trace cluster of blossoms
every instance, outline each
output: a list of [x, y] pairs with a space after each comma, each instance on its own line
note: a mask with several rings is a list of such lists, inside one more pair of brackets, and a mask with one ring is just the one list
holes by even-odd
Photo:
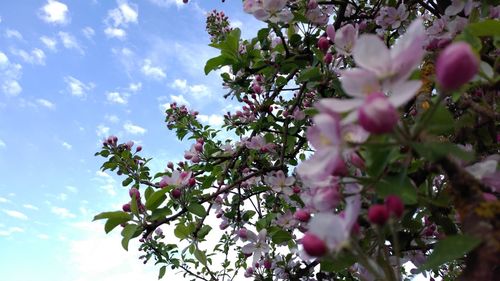
[[[188, 275], [214, 280], [243, 276], [257, 280], [404, 280], [423, 272], [432, 278], [472, 280], [494, 280], [495, 267], [500, 263], [500, 250], [491, 245], [498, 245], [498, 197], [500, 188], [498, 114], [497, 106], [499, 73], [497, 32], [500, 8], [476, 0], [436, 1], [377, 1], [243, 0], [243, 10], [268, 24], [255, 38], [243, 40], [239, 28], [232, 29], [224, 12], [212, 11], [207, 17], [207, 29], [214, 47], [222, 54], [207, 63], [206, 72], [227, 66], [229, 70], [221, 75], [229, 93], [225, 96], [241, 103], [240, 109], [226, 115], [223, 127], [236, 137], [221, 141], [217, 130], [201, 125], [187, 107], [173, 103], [167, 111], [167, 124], [181, 140], [186, 136], [195, 142], [184, 154], [184, 160], [177, 169], [169, 162], [167, 171], [152, 175], [144, 164], [149, 161], [132, 152], [133, 143], [118, 144], [113, 136], [104, 141], [102, 157], [112, 156], [103, 167], [127, 175], [131, 199], [116, 222], [124, 223], [123, 239], [142, 234], [145, 261], [153, 257], [160, 264], [184, 271]], [[165, 223], [173, 226], [175, 236], [189, 245], [166, 244], [162, 231], [154, 232]], [[451, 243], [457, 255], [443, 261], [442, 256]], [[203, 241], [220, 239], [213, 250], [203, 248]], [[218, 229], [211, 229], [211, 215], [217, 219]], [[415, 268], [407, 270], [406, 262], [411, 262]]]
[[214, 10], [207, 14], [206, 25], [206, 29], [207, 33], [211, 36], [211, 42], [219, 42], [224, 40], [226, 36], [232, 29], [229, 21], [227, 16], [221, 11]]

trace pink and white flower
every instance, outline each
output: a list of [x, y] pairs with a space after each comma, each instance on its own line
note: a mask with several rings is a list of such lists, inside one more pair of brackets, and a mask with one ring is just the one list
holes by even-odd
[[336, 32], [334, 40], [335, 49], [336, 49], [338, 53], [347, 56], [351, 55], [356, 42], [358, 36], [358, 32], [357, 28], [350, 24], [349, 24], [342, 27]]
[[159, 184], [162, 188], [167, 186], [182, 187], [187, 186], [189, 183], [191, 176], [192, 172], [190, 171], [184, 171], [174, 170], [171, 175], [172, 176], [167, 176], [163, 177]]
[[267, 237], [267, 229], [262, 229], [257, 236], [251, 231], [247, 229], [247, 239], [251, 242], [242, 247], [242, 251], [244, 254], [253, 255], [253, 259], [252, 266], [254, 266], [260, 260], [262, 256], [270, 251], [270, 247], [266, 241]]
[[286, 176], [283, 171], [280, 170], [276, 172], [269, 174], [265, 177], [265, 182], [270, 186], [272, 190], [278, 193], [282, 193], [286, 195], [290, 196], [293, 194], [293, 190], [291, 187], [295, 181], [293, 177], [286, 177]]

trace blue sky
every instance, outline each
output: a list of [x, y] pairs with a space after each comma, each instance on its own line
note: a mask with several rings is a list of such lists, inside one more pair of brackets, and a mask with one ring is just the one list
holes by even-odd
[[178, 142], [164, 124], [163, 106], [173, 101], [186, 104], [200, 112], [202, 121], [217, 126], [221, 124], [223, 112], [234, 109], [234, 105], [222, 99], [223, 90], [217, 72], [205, 77], [203, 70], [205, 61], [216, 55], [216, 51], [207, 46], [209, 39], [205, 32], [205, 13], [213, 8], [224, 9], [235, 26], [242, 27], [244, 38], [253, 35], [261, 24], [242, 12], [240, 1], [192, 1], [188, 6], [177, 0], [116, 1], [112, 0], [38, 0], [29, 1], [1, 0], [0, 6], [0, 275], [3, 281], [49, 281], [155, 280], [158, 270], [144, 265], [136, 259], [138, 252], [121, 250], [118, 234], [106, 236], [101, 225], [91, 221], [93, 216], [102, 211], [117, 209], [128, 200], [127, 190], [121, 187], [119, 178], [98, 171], [102, 160], [92, 155], [99, 149], [102, 139], [112, 133], [124, 141], [131, 140], [144, 146], [144, 155], [155, 158], [153, 169], [162, 170], [168, 161], [179, 161], [189, 144]]

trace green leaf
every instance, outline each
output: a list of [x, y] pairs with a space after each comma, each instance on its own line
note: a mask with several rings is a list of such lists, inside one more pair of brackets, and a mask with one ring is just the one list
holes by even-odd
[[190, 235], [191, 231], [190, 230], [187, 226], [182, 223], [179, 223], [174, 230], [174, 235], [180, 239], [182, 239], [181, 240], [186, 238]]
[[166, 267], [165, 265], [161, 267], [159, 271], [159, 274], [158, 279], [162, 279], [166, 272]]
[[209, 74], [212, 70], [220, 68], [222, 66], [230, 64], [230, 60], [225, 56], [221, 55], [220, 56], [209, 59], [206, 63], [204, 69], [205, 75]]
[[153, 210], [151, 216], [150, 220], [152, 221], [157, 220], [161, 218], [163, 218], [172, 214], [172, 211], [168, 206], [166, 207]]
[[132, 183], [133, 179], [132, 177], [130, 177], [126, 178], [126, 179], [122, 181], [122, 184], [124, 187], [130, 185], [128, 184]]
[[153, 210], [157, 208], [164, 202], [167, 197], [164, 195], [170, 190], [166, 188], [163, 188], [152, 193], [147, 200], [145, 204], [146, 208], [149, 210]]
[[480, 37], [483, 36], [500, 36], [500, 22], [499, 20], [495, 20], [489, 19], [490, 20], [486, 20], [468, 25], [466, 29], [469, 30], [472, 35]]
[[385, 197], [389, 195], [397, 195], [403, 200], [405, 204], [417, 204], [417, 190], [413, 185], [411, 181], [405, 173], [401, 173], [401, 175], [397, 176], [389, 176], [384, 178], [375, 184], [376, 191], [379, 196]]
[[103, 219], [125, 219], [129, 220], [132, 219], [132, 215], [126, 212], [120, 211], [115, 211], [111, 212], [104, 212], [99, 214], [94, 217], [93, 221]]
[[426, 131], [433, 134], [449, 134], [453, 132], [454, 128], [455, 121], [452, 115], [446, 107], [439, 105], [431, 118], [428, 126], [426, 126]]
[[207, 259], [204, 251], [202, 251], [198, 249], [197, 248], [194, 252], [194, 255], [197, 260], [204, 265], [208, 264], [207, 263]]
[[325, 259], [327, 260], [322, 260], [320, 264], [320, 269], [321, 271], [330, 272], [339, 272], [346, 269], [347, 268], [356, 262], [356, 258], [352, 255], [348, 254], [341, 254], [332, 260]]
[[130, 217], [128, 218], [111, 218], [106, 221], [105, 226], [105, 232], [108, 233], [112, 231], [115, 227], [123, 223], [127, 222], [132, 218]]
[[139, 212], [138, 203], [135, 196], [132, 196], [130, 204], [130, 208], [132, 213], [133, 214], [137, 216], [139, 215]]
[[423, 157], [431, 161], [437, 161], [447, 156], [452, 156], [457, 157], [463, 160], [469, 161], [473, 159], [475, 153], [466, 151], [462, 148], [452, 143], [431, 143], [428, 142], [424, 143], [413, 143], [412, 145], [415, 150]]
[[310, 68], [303, 71], [301, 73], [297, 79], [298, 82], [317, 81], [321, 78], [321, 73], [319, 69], [320, 68], [314, 67], [312, 68]]
[[212, 227], [208, 225], [203, 225], [198, 233], [198, 235], [197, 235], [199, 239], [202, 239], [211, 231]]
[[[389, 162], [395, 151], [394, 147], [388, 146], [370, 145], [366, 145], [367, 149], [364, 155], [366, 161], [366, 165], [367, 169], [366, 170], [369, 175], [373, 177], [378, 177], [382, 173]], [[386, 140], [381, 140], [384, 141]]]
[[480, 244], [481, 240], [471, 236], [467, 235], [456, 235], [452, 236], [449, 236], [442, 240], [438, 242], [436, 246], [431, 254], [427, 260], [420, 268], [421, 271], [435, 269], [446, 262], [450, 262], [459, 258], [461, 258]]
[[291, 240], [292, 238], [291, 234], [285, 230], [279, 229], [271, 234], [271, 238], [273, 242], [273, 243], [278, 244]]
[[139, 226], [135, 224], [127, 224], [122, 231], [121, 235], [123, 236], [122, 242], [121, 242], [124, 249], [128, 251], [128, 246], [130, 239], [136, 236], [136, 231], [138, 230]]
[[206, 211], [204, 207], [200, 204], [196, 203], [191, 203], [187, 208], [189, 212], [190, 212], [200, 217], [202, 217], [206, 216]]

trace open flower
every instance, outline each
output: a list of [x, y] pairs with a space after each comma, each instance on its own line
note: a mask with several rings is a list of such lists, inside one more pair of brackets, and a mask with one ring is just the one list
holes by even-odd
[[160, 182], [160, 187], [164, 187], [170, 185], [170, 186], [179, 187], [187, 186], [191, 177], [191, 172], [182, 171], [174, 170], [171, 175], [172, 176], [164, 176]]
[[315, 215], [309, 222], [309, 232], [325, 242], [328, 249], [335, 252], [340, 250], [344, 247], [348, 245], [351, 235], [352, 230], [357, 220], [361, 206], [360, 195], [356, 195], [346, 198], [346, 208], [344, 214], [320, 213]]
[[253, 255], [253, 259], [252, 266], [254, 266], [259, 261], [262, 256], [270, 251], [270, 248], [266, 241], [267, 233], [267, 229], [262, 229], [257, 236], [249, 230], [247, 230], [247, 236], [250, 243], [242, 247], [242, 251], [244, 254]]
[[252, 14], [258, 19], [262, 21], [269, 21], [274, 23], [281, 22], [289, 22], [293, 17], [293, 15], [289, 9], [286, 9], [287, 0], [244, 0], [244, 11], [248, 13]]
[[[378, 36], [371, 34], [362, 35], [356, 42], [353, 52], [353, 57], [356, 63], [360, 67], [341, 71], [341, 82], [343, 88], [352, 99], [323, 99], [318, 103], [318, 107], [340, 113], [352, 111], [359, 108], [363, 103], [366, 96], [376, 92], [382, 92], [388, 95], [388, 101], [396, 108], [404, 104], [412, 98], [417, 92], [421, 85], [421, 81], [407, 81], [412, 72], [420, 63], [424, 54], [425, 31], [421, 20], [417, 19], [410, 26], [404, 36], [398, 40], [393, 49], [388, 49], [384, 43]], [[357, 113], [353, 112], [343, 121], [347, 123], [355, 120]]]
[[294, 178], [292, 177], [286, 177], [286, 176], [283, 171], [279, 171], [271, 174], [267, 176], [266, 175], [265, 181], [267, 184], [271, 186], [272, 190], [278, 193], [282, 193], [287, 195], [289, 196], [293, 194], [293, 190], [292, 190], [291, 186], [294, 182]]

